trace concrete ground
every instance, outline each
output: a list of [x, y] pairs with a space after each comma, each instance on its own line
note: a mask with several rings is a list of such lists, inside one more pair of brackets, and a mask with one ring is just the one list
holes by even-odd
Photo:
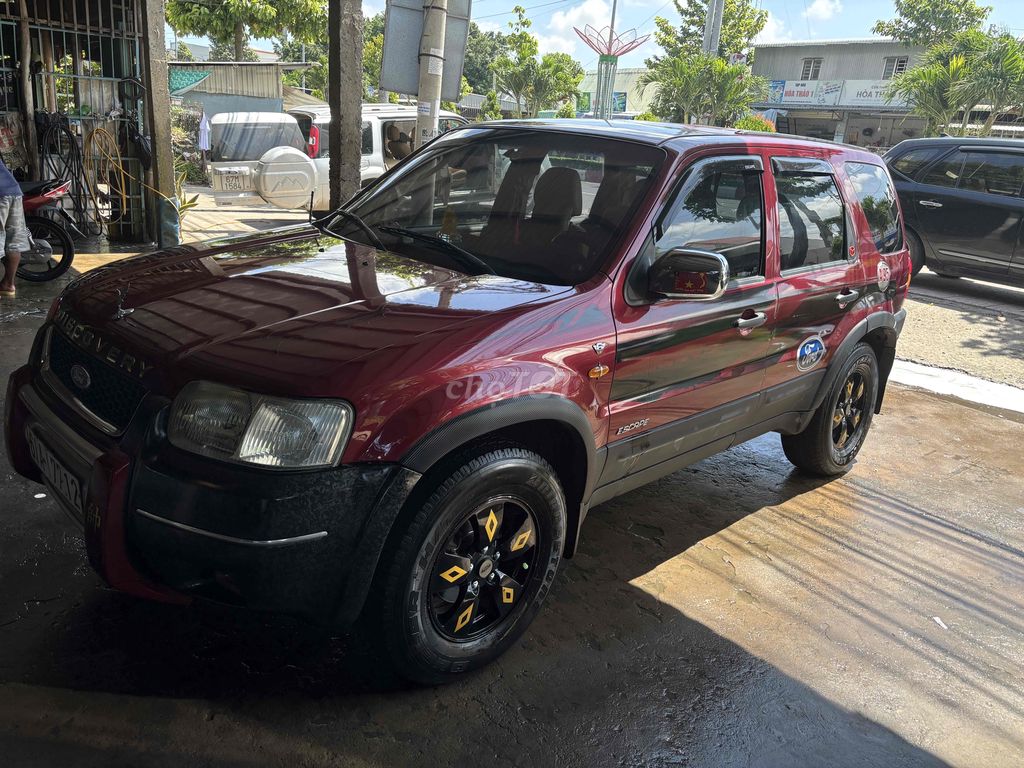
[[[285, 621], [269, 621], [208, 606], [177, 608], [143, 602], [105, 590], [88, 566], [77, 534], [41, 488], [16, 477], [1, 459], [0, 593], [0, 764], [16, 766], [670, 766], [1016, 766], [1024, 764], [1024, 463], [1024, 417], [894, 385], [854, 470], [842, 479], [822, 483], [793, 472], [774, 436], [765, 436], [592, 510], [577, 558], [565, 562], [544, 609], [517, 647], [484, 671], [444, 689], [409, 688], [386, 673], [366, 632], [338, 639]], [[1022, 362], [1020, 324], [1002, 322], [989, 310], [1022, 311], [1024, 301], [1013, 291], [950, 284], [925, 275], [914, 284], [915, 300], [899, 353], [927, 361], [948, 352], [951, 365], [995, 380], [1012, 378]], [[30, 286], [0, 308], [0, 378], [22, 362], [56, 286]], [[926, 302], [937, 314], [925, 323], [914, 319]], [[953, 335], [949, 323], [956, 317], [975, 317]]]

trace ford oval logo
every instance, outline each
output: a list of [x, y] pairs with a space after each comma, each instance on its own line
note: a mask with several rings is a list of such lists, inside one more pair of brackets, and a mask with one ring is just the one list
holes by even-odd
[[84, 390], [89, 388], [91, 384], [91, 376], [86, 368], [79, 364], [74, 364], [70, 370], [70, 376], [73, 383], [77, 388]]
[[820, 336], [816, 335], [803, 341], [798, 349], [797, 356], [797, 368], [801, 371], [808, 371], [817, 366], [825, 356], [826, 352], [826, 345]]

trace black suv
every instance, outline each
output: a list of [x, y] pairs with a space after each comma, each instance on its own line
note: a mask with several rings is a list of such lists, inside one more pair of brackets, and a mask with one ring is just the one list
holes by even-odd
[[908, 140], [900, 143], [884, 156], [892, 173], [903, 209], [915, 275], [926, 263], [930, 270], [944, 277], [968, 276], [1011, 285], [1024, 285], [1024, 247], [1021, 223], [1024, 212], [1024, 199], [1021, 195], [1024, 178], [1024, 142], [1004, 139], [943, 137]]

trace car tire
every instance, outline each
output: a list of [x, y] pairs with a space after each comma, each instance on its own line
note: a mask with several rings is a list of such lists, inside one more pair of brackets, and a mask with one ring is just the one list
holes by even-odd
[[842, 364], [834, 383], [808, 425], [801, 433], [782, 436], [782, 444], [785, 454], [791, 463], [803, 471], [814, 475], [828, 477], [841, 475], [851, 468], [870, 428], [879, 385], [878, 363], [873, 348], [861, 341]]
[[422, 492], [412, 497], [423, 502], [404, 516], [404, 527], [392, 536], [388, 552], [384, 552], [370, 605], [376, 610], [372, 621], [398, 674], [424, 684], [444, 683], [487, 664], [510, 648], [533, 620], [553, 581], [565, 545], [566, 499], [555, 471], [541, 456], [519, 447], [498, 447], [467, 454], [446, 465]]
[[919, 236], [914, 231], [907, 229], [907, 237], [912, 266], [912, 276], [916, 276], [925, 265], [926, 260], [924, 246]]

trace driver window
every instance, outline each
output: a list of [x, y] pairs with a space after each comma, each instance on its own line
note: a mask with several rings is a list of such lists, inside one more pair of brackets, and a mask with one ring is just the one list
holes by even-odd
[[763, 197], [761, 173], [745, 161], [729, 160], [706, 165], [699, 169], [695, 183], [685, 182], [683, 197], [662, 223], [656, 243], [658, 257], [674, 249], [688, 248], [719, 253], [729, 262], [731, 279], [765, 275], [762, 255]]

